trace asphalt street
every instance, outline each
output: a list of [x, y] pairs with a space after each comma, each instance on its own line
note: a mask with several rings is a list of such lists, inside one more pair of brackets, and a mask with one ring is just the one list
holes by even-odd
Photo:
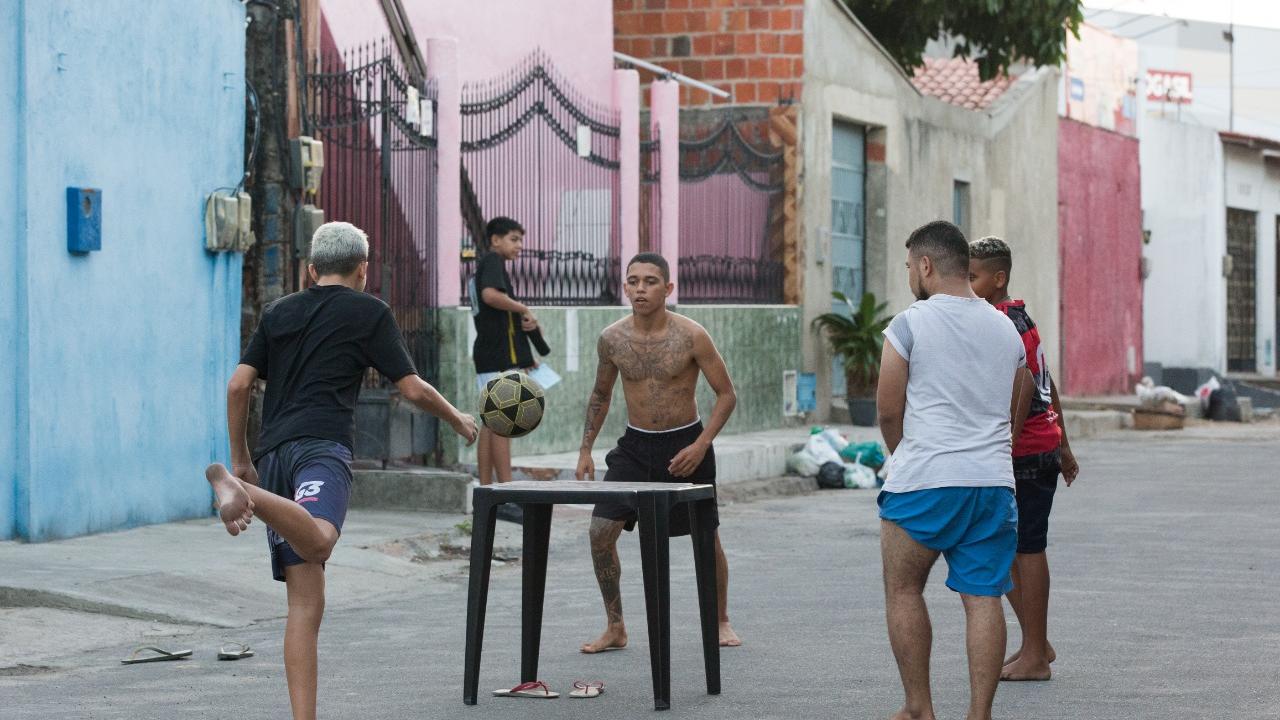
[[[1050, 560], [1053, 576], [1050, 636], [1059, 654], [1050, 683], [1003, 684], [996, 699], [995, 717], [1073, 720], [1131, 718], [1280, 718], [1280, 434], [1278, 426], [1241, 432], [1216, 428], [1179, 435], [1126, 432], [1079, 444], [1082, 478], [1070, 489], [1060, 488], [1051, 526]], [[849, 490], [723, 506], [721, 535], [731, 562], [730, 615], [745, 645], [722, 652], [724, 693], [715, 697], [704, 695], [689, 543], [681, 537], [672, 544], [673, 717], [719, 719], [766, 718], [886, 718], [901, 703], [901, 690], [885, 633], [874, 492]], [[558, 512], [548, 582], [540, 677], [563, 694], [579, 679], [603, 680], [607, 691], [597, 700], [519, 700], [488, 697], [488, 691], [518, 682], [520, 574], [517, 562], [493, 570], [479, 706], [463, 706], [461, 695], [466, 586], [461, 562], [420, 589], [399, 590], [329, 614], [321, 638], [321, 718], [581, 718], [646, 716], [653, 712], [638, 551], [634, 536], [622, 539], [624, 608], [630, 621], [631, 646], [623, 651], [584, 657], [576, 648], [603, 629], [603, 616], [587, 553], [585, 512]], [[283, 621], [275, 618], [236, 630], [192, 627], [173, 643], [197, 649], [192, 660], [122, 667], [119, 646], [77, 653], [45, 666], [0, 672], [0, 717], [8, 719], [288, 717], [281, 648]], [[946, 567], [939, 562], [927, 593], [934, 624], [933, 688], [939, 718], [963, 718], [967, 695], [961, 603], [942, 583]], [[237, 662], [216, 662], [213, 655], [223, 638], [249, 642], [258, 656]], [[246, 569], [246, 585], [270, 583], [263, 568]], [[1010, 647], [1018, 642], [1011, 612]], [[94, 616], [85, 614], [86, 633], [94, 627]]]

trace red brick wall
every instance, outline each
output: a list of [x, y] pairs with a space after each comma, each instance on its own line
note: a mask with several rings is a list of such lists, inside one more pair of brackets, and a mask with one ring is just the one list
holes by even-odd
[[[649, 61], [731, 92], [734, 97], [728, 101], [696, 88], [681, 86], [681, 106], [685, 108], [727, 104], [742, 105], [772, 105], [783, 99], [799, 100], [803, 70], [803, 0], [613, 0], [615, 45], [617, 51]], [[652, 80], [652, 74], [642, 70], [642, 81]]]

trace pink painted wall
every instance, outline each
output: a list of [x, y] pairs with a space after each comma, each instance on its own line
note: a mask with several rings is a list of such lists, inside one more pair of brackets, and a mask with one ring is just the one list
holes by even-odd
[[[606, 104], [612, 93], [613, 5], [606, 0], [403, 0], [420, 46], [430, 37], [455, 37], [459, 43], [459, 76], [463, 83], [481, 81], [505, 73], [539, 47], [548, 53], [562, 76], [569, 78], [580, 91]], [[321, 0], [320, 5], [340, 49], [384, 37], [389, 34], [379, 0]]]
[[[1142, 251], [1142, 219], [1140, 189], [1139, 148], [1137, 139], [1067, 119], [1059, 119], [1059, 230], [1061, 261], [1062, 377], [1056, 379], [1064, 395], [1128, 394], [1142, 371], [1143, 294], [1140, 267]], [[1012, 285], [1017, 290], [1018, 278], [1016, 260]]]

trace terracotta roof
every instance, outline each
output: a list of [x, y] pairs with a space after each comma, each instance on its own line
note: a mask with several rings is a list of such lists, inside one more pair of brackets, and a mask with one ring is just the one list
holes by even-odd
[[1013, 84], [1014, 79], [1004, 75], [985, 82], [981, 81], [977, 63], [967, 58], [925, 58], [923, 67], [916, 69], [912, 82], [923, 94], [932, 96], [954, 105], [973, 110], [981, 110], [987, 108]]

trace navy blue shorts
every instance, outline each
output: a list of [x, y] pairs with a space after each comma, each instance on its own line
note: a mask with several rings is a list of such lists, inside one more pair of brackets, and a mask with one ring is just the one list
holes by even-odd
[[[346, 515], [352, 482], [350, 466], [352, 458], [351, 451], [341, 443], [315, 438], [304, 438], [287, 441], [259, 458], [256, 463], [262, 489], [297, 502], [313, 516], [330, 522], [340, 533]], [[306, 562], [285, 541], [268, 526], [267, 533], [274, 580], [285, 581], [285, 567]]]
[[945, 487], [900, 493], [881, 492], [878, 497], [881, 518], [896, 524], [918, 543], [943, 555], [949, 568], [946, 585], [954, 591], [970, 595], [999, 597], [1013, 588], [1010, 573], [1016, 549], [1018, 512], [1012, 490], [1006, 487]]

